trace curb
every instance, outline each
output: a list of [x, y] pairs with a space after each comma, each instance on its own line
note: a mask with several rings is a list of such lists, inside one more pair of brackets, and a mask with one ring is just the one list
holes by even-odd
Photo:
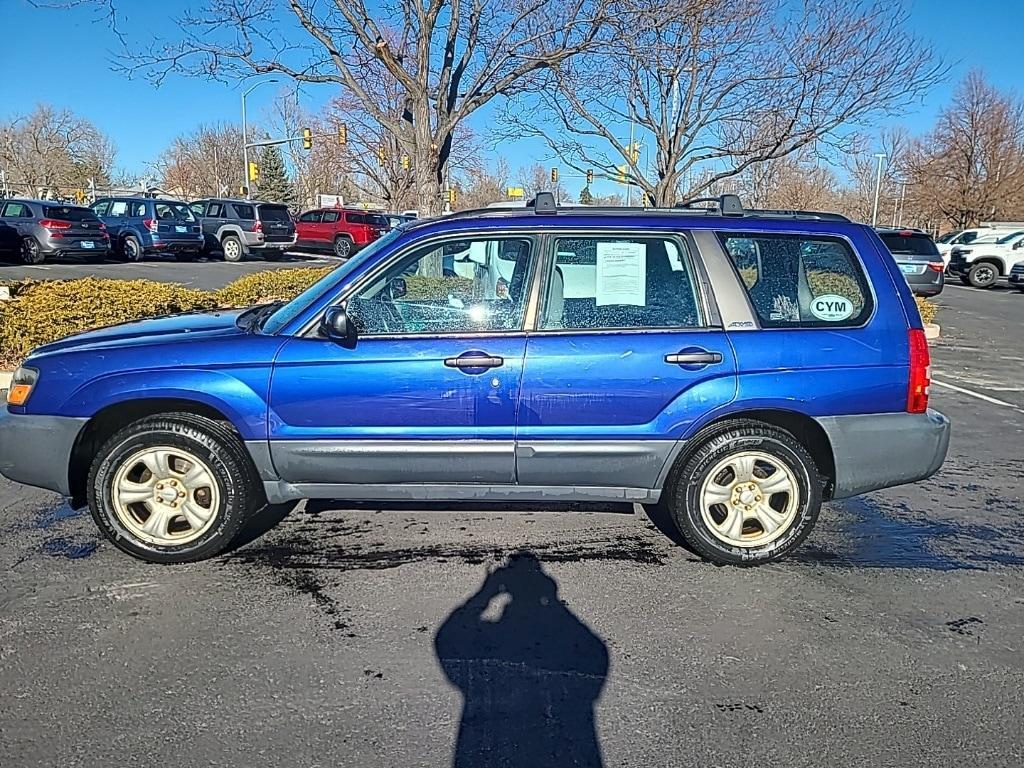
[[925, 337], [929, 340], [934, 340], [940, 338], [940, 325], [933, 323], [924, 324]]

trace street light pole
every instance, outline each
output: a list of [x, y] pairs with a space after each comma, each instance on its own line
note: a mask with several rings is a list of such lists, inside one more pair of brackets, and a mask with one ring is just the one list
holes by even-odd
[[262, 80], [255, 83], [242, 93], [241, 98], [241, 124], [243, 144], [243, 185], [246, 191], [246, 199], [251, 199], [249, 172], [248, 141], [247, 132], [246, 98], [255, 89], [264, 84], [279, 82], [277, 78], [271, 78], [266, 80]]
[[872, 218], [871, 224], [873, 228], [877, 225], [877, 221], [880, 191], [882, 175], [882, 169], [883, 163], [886, 158], [885, 153], [877, 153], [873, 156], [878, 159], [876, 180]]

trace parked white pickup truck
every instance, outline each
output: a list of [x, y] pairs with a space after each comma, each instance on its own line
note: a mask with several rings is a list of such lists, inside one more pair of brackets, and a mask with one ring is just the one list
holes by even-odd
[[958, 245], [953, 247], [947, 269], [948, 273], [957, 275], [963, 284], [981, 288], [992, 287], [1001, 277], [1008, 276], [1013, 265], [1024, 258], [1024, 230], [1016, 230], [991, 239], [987, 238], [979, 238], [969, 245]]

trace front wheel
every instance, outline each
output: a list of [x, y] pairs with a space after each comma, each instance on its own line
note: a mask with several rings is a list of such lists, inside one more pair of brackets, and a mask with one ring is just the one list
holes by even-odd
[[678, 471], [674, 471], [664, 491], [669, 512], [681, 534], [697, 553], [714, 563], [749, 566], [779, 559], [803, 542], [817, 521], [821, 503], [821, 480], [814, 461], [803, 446], [788, 432], [773, 426], [756, 422], [738, 423], [706, 438]]
[[222, 423], [189, 413], [174, 413], [144, 418], [122, 429], [102, 446], [89, 471], [88, 500], [91, 513], [100, 530], [116, 547], [142, 560], [159, 563], [183, 563], [209, 558], [225, 550], [236, 537], [245, 522], [262, 502], [262, 489], [248, 454], [238, 436]]
[[988, 288], [994, 285], [997, 281], [999, 277], [999, 268], [992, 264], [987, 262], [981, 262], [973, 265], [968, 273], [968, 280], [971, 285], [977, 288]]

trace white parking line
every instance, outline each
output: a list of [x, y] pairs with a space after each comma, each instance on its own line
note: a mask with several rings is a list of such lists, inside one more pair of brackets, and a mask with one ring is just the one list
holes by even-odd
[[978, 399], [999, 406], [1010, 408], [1017, 412], [1024, 413], [1023, 409], [1011, 403], [965, 388], [945, 382], [937, 380], [933, 377], [930, 381], [934, 384]]

